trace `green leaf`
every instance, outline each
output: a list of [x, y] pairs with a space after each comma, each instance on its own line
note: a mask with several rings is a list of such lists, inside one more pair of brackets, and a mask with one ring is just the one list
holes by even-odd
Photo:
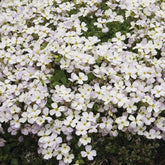
[[88, 82], [94, 80], [96, 78], [92, 72], [91, 72], [87, 74], [88, 78]]
[[63, 84], [66, 84], [67, 81], [66, 76], [64, 77], [62, 77], [61, 80]]
[[56, 81], [52, 84], [54, 88], [56, 85], [60, 85], [62, 84]]
[[18, 165], [18, 160], [15, 158], [14, 157], [11, 161], [11, 165]]

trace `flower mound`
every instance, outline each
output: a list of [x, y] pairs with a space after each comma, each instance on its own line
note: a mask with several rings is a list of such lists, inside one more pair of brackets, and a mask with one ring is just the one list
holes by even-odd
[[[55, 157], [62, 164], [78, 163], [78, 159], [75, 155], [76, 151], [71, 144], [75, 143], [81, 150], [80, 155], [83, 159], [94, 160], [97, 154], [92, 141], [93, 135], [110, 136], [117, 136], [120, 131], [144, 136], [149, 139], [165, 139], [165, 30], [165, 2], [158, 0], [105, 0], [76, 0], [72, 1], [58, 0], [46, 0], [42, 1], [34, 0], [12, 0], [14, 1], [3, 0], [0, 4], [0, 86], [0, 128], [1, 134], [5, 134], [4, 126], [7, 126], [7, 130], [11, 135], [15, 135], [19, 132], [24, 135], [30, 135], [38, 137], [38, 152], [42, 154], [44, 159], [48, 159]], [[0, 138], [0, 147], [4, 146], [7, 139]]]

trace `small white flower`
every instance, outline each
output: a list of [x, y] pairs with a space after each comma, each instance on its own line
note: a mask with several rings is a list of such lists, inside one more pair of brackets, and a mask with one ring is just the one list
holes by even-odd
[[64, 154], [64, 162], [67, 163], [71, 163], [74, 158], [74, 155], [72, 154], [68, 155], [70, 154], [66, 154], [65, 156]]
[[84, 73], [80, 72], [78, 77], [75, 73], [72, 73], [71, 75], [71, 79], [69, 80], [73, 81], [77, 81], [78, 84], [83, 84], [83, 81], [87, 81], [88, 79], [88, 78]]
[[0, 138], [0, 147], [6, 146], [5, 145], [6, 140], [5, 140], [2, 138]]
[[48, 159], [52, 158], [52, 150], [53, 152], [52, 148], [47, 148], [49, 149], [44, 149], [42, 152], [43, 156], [44, 154], [44, 159]]
[[63, 145], [62, 143], [61, 149], [62, 153], [66, 154], [69, 153], [70, 149], [70, 148], [65, 142]]
[[116, 120], [117, 125], [118, 123], [118, 129], [121, 130], [126, 126], [129, 126], [129, 121], [128, 121], [126, 116], [121, 116], [123, 117], [118, 117]]
[[79, 139], [79, 142], [84, 145], [86, 145], [91, 142], [91, 138], [86, 135], [85, 135], [83, 136]]
[[83, 157], [87, 157], [89, 161], [90, 160], [93, 160], [95, 158], [92, 158], [96, 156], [96, 151], [94, 150], [92, 150], [92, 146], [91, 145], [87, 145], [86, 147], [85, 145], [85, 150], [87, 151], [81, 151], [82, 158]]

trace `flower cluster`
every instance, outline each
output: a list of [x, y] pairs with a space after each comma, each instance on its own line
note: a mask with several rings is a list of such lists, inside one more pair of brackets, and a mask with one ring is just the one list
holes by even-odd
[[[118, 135], [119, 131], [127, 132], [144, 136], [149, 139], [165, 139], [165, 30], [165, 2], [158, 0], [103, 0], [76, 0], [72, 1], [58, 0], [43, 0], [42, 2], [37, 0], [4, 0], [0, 2], [0, 99], [0, 130], [1, 134], [5, 133], [3, 126], [4, 124], [8, 125], [8, 132], [15, 136], [19, 131], [24, 135], [34, 135], [38, 137], [38, 152], [42, 154], [45, 160], [54, 157], [62, 164], [77, 163], [76, 159], [71, 143], [74, 138], [78, 139], [77, 144], [81, 150], [80, 155], [90, 160], [94, 159], [96, 152], [93, 148], [92, 136], [95, 134], [114, 136]], [[59, 69], [64, 71], [67, 81], [66, 83], [60, 83], [51, 88], [51, 78]], [[4, 146], [7, 139], [0, 138], [0, 147]], [[124, 25], [128, 28], [122, 28]]]

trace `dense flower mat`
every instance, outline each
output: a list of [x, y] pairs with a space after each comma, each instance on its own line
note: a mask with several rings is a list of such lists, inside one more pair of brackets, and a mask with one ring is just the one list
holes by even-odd
[[[140, 135], [150, 139], [165, 139], [165, 2], [161, 0], [46, 0], [2, 0], [0, 3], [0, 118], [0, 128], [1, 134], [9, 133], [13, 135], [20, 133], [26, 136], [38, 137], [38, 153], [43, 155], [44, 160], [54, 157], [59, 160], [59, 164], [79, 164], [75, 147], [72, 147], [73, 142], [80, 149], [79, 158], [94, 160], [98, 154], [94, 146], [93, 135], [104, 136], [117, 137], [120, 132], [129, 133], [133, 135]], [[8, 140], [0, 137], [0, 146], [3, 147]]]

